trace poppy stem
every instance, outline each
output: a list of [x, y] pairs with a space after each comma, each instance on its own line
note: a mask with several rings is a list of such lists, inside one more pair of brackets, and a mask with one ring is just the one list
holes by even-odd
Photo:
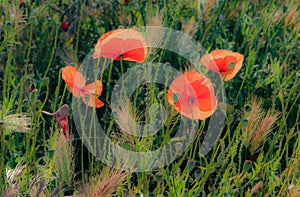
[[122, 80], [121, 84], [122, 83], [121, 89], [122, 91], [124, 88], [124, 97], [126, 94], [125, 88], [124, 79], [124, 68], [122, 56], [120, 56], [120, 60], [121, 72], [121, 82]]
[[48, 115], [53, 116], [54, 114], [55, 113], [51, 113], [46, 111], [40, 111], [40, 112], [45, 114]]
[[120, 60], [121, 70], [122, 79], [123, 77], [124, 72], [123, 61], [122, 56], [120, 56]]

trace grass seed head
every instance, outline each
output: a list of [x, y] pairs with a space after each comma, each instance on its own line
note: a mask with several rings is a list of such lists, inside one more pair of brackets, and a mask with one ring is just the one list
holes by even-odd
[[249, 148], [250, 152], [252, 155], [259, 150], [262, 145], [266, 140], [271, 131], [272, 131], [274, 124], [279, 117], [279, 113], [277, 112], [273, 113], [269, 109], [266, 113], [265, 111], [262, 107], [263, 102], [255, 97], [253, 97], [251, 106], [252, 106], [250, 111], [248, 112], [245, 111], [245, 116], [247, 121], [247, 125], [243, 127], [244, 145]]

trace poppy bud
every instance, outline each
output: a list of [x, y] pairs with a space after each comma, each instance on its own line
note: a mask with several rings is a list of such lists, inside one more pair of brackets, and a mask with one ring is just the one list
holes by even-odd
[[196, 161], [194, 160], [189, 160], [187, 164], [187, 169], [188, 171], [192, 171], [194, 168], [196, 164]]
[[25, 7], [25, 3], [23, 2], [24, 1], [20, 2], [18, 6], [19, 8], [20, 9], [24, 7]]
[[36, 89], [35, 88], [34, 84], [32, 84], [29, 89], [30, 92], [32, 92]]
[[60, 28], [64, 30], [65, 31], [67, 31], [69, 26], [69, 23], [67, 22], [63, 22], [60, 24]]

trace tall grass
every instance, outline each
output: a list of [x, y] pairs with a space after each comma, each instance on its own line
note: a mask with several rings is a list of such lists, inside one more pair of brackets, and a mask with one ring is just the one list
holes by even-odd
[[[299, 126], [300, 104], [299, 91], [300, 87], [299, 76], [300, 35], [299, 2], [292, 0], [280, 3], [274, 0], [262, 2], [254, 0], [238, 1], [205, 1], [204, 6], [198, 8], [198, 1], [160, 1], [130, 0], [128, 4], [123, 1], [40, 1], [0, 1], [0, 99], [0, 130], [1, 134], [0, 157], [0, 194], [7, 196], [17, 195], [26, 196], [84, 195], [97, 196], [113, 195], [118, 196], [210, 196], [298, 196], [300, 191], [300, 144]], [[65, 139], [53, 117], [45, 115], [42, 111], [54, 112], [65, 103], [71, 105], [71, 95], [61, 79], [60, 69], [67, 64], [72, 64], [77, 68], [96, 43], [100, 35], [119, 26], [128, 27], [154, 25], [164, 26], [185, 32], [196, 40], [209, 51], [222, 48], [237, 51], [245, 56], [243, 67], [234, 79], [225, 83], [227, 113], [224, 128], [212, 150], [206, 156], [199, 156], [198, 152], [206, 130], [206, 121], [201, 122], [193, 142], [183, 154], [170, 164], [151, 172], [122, 172], [107, 166], [91, 154], [80, 139], [73, 122], [72, 109], [69, 116], [70, 140]], [[103, 84], [103, 93], [99, 98], [106, 103], [104, 108], [97, 110], [97, 115], [108, 137], [125, 149], [135, 151], [153, 150], [170, 141], [173, 134], [177, 131], [180, 118], [174, 111], [170, 111], [162, 129], [156, 137], [140, 138], [128, 135], [124, 131], [132, 129], [132, 120], [147, 124], [152, 119], [148, 114], [151, 103], [158, 102], [164, 105], [166, 109], [171, 109], [166, 99], [166, 88], [155, 84], [147, 84], [136, 89], [132, 100], [117, 110], [117, 122], [121, 123], [120, 128], [115, 121], [109, 107], [110, 96], [114, 86], [123, 73], [136, 65], [132, 63], [113, 61], [101, 77]], [[189, 62], [168, 51], [150, 49], [149, 61], [166, 63], [181, 71], [190, 69]], [[68, 22], [68, 28], [64, 29], [60, 26], [62, 22]], [[183, 145], [177, 142], [175, 148], [179, 149]], [[251, 100], [256, 96], [261, 101]]]

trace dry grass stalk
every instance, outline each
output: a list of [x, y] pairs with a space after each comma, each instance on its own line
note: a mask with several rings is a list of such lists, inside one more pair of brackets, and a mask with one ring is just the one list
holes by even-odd
[[71, 143], [71, 142], [67, 140], [63, 133], [60, 133], [58, 137], [56, 150], [54, 154], [54, 169], [57, 173], [61, 181], [65, 182], [68, 186], [71, 186], [73, 178], [74, 166], [74, 148]]
[[195, 18], [193, 17], [188, 20], [187, 21], [183, 21], [182, 26], [184, 33], [190, 36], [191, 37], [193, 37], [197, 31], [198, 27], [198, 25], [195, 21]]
[[[296, 28], [300, 27], [300, 13], [299, 9], [300, 9], [299, 5], [291, 3], [288, 1], [286, 1], [283, 6], [278, 7], [274, 13], [271, 13], [272, 15], [271, 19], [270, 17], [271, 22], [276, 23], [281, 23], [281, 21], [284, 21], [284, 27], [291, 26], [292, 26], [295, 28]], [[266, 14], [270, 11], [269, 10], [265, 10]], [[285, 10], [287, 11], [284, 11]]]
[[9, 187], [2, 195], [2, 197], [8, 197], [13, 196], [17, 194], [19, 194], [19, 186], [17, 182], [17, 178], [21, 176], [25, 167], [23, 164], [20, 164], [16, 166], [15, 169], [6, 169], [6, 174], [7, 182]]
[[248, 147], [252, 155], [259, 150], [259, 149], [270, 133], [272, 131], [274, 124], [279, 117], [279, 112], [272, 113], [269, 109], [266, 113], [262, 107], [262, 101], [261, 101], [255, 97], [253, 97], [252, 102], [252, 107], [250, 111], [249, 112], [245, 112], [247, 120], [248, 120], [247, 126], [243, 128], [244, 143], [246, 147]]
[[296, 185], [290, 185], [288, 189], [289, 191], [287, 195], [287, 197], [296, 197], [300, 196], [300, 186], [296, 187], [294, 186]]
[[0, 126], [2, 123], [4, 130], [6, 130], [14, 132], [19, 132], [24, 133], [29, 131], [30, 129], [29, 127], [31, 122], [31, 118], [29, 117], [25, 114], [19, 113], [15, 113], [17, 114], [13, 114], [5, 115], [3, 118], [3, 120], [0, 120]]
[[300, 26], [300, 18], [299, 20], [300, 16], [300, 12], [299, 8], [300, 9], [298, 5], [296, 4], [292, 6], [291, 6], [286, 17], [285, 16], [285, 21], [284, 25], [285, 27], [290, 25], [295, 27], [296, 28]]
[[92, 178], [89, 182], [82, 186], [80, 190], [83, 196], [90, 197], [99, 197], [110, 196], [115, 192], [116, 192], [117, 188], [121, 186], [128, 176], [128, 173], [121, 170], [112, 169], [108, 167], [104, 167], [104, 168], [101, 173]]
[[11, 197], [19, 193], [17, 189], [16, 190], [16, 186], [10, 186], [2, 195], [1, 197]]
[[136, 122], [136, 118], [135, 118], [130, 105], [131, 105], [129, 101], [128, 101], [122, 100], [124, 101], [120, 101], [119, 106], [112, 106], [112, 109], [115, 113], [115, 120], [118, 124], [122, 132], [124, 132], [130, 134], [136, 131], [137, 127]]
[[16, 180], [16, 178], [20, 176], [22, 173], [25, 167], [24, 165], [20, 164], [21, 165], [17, 165], [15, 169], [6, 169], [6, 173], [7, 181], [9, 185], [9, 186], [13, 186], [15, 184]]
[[253, 188], [251, 190], [251, 196], [257, 196], [259, 192], [263, 189], [263, 183], [264, 182], [260, 181], [259, 182], [255, 184]]
[[[156, 12], [155, 13], [151, 12], [152, 11], [147, 12], [146, 20], [147, 22], [147, 26], [157, 26], [161, 27], [164, 26], [163, 22], [164, 14], [165, 10], [163, 9], [159, 10], [159, 9], [158, 5], [156, 8]], [[150, 10], [154, 10], [151, 8], [147, 9]]]
[[135, 143], [135, 139], [133, 134], [136, 133], [137, 129], [137, 125], [136, 121], [138, 120], [138, 117], [135, 117], [132, 110], [131, 105], [130, 107], [131, 103], [129, 101], [123, 100], [124, 101], [119, 101], [119, 106], [111, 106], [112, 111], [114, 111], [115, 115], [115, 120], [117, 123], [121, 131], [127, 134], [125, 139], [123, 135], [116, 133], [115, 132], [113, 137], [116, 137], [119, 144], [129, 143], [132, 145], [136, 144]]
[[[8, 11], [10, 22], [12, 26], [16, 26], [22, 23], [25, 24], [26, 22], [26, 17], [23, 13], [23, 10], [19, 8], [19, 4], [18, 1], [14, 0], [8, 4], [7, 5], [4, 0], [4, 3], [0, 4], [0, 9], [2, 9], [4, 13], [8, 10]], [[1, 20], [0, 22], [0, 26], [4, 26], [3, 22]]]
[[33, 190], [33, 196], [38, 197], [46, 197], [46, 196], [43, 191], [44, 189], [47, 185], [45, 182], [45, 181], [42, 180], [39, 185], [38, 188], [35, 184], [32, 188]]

